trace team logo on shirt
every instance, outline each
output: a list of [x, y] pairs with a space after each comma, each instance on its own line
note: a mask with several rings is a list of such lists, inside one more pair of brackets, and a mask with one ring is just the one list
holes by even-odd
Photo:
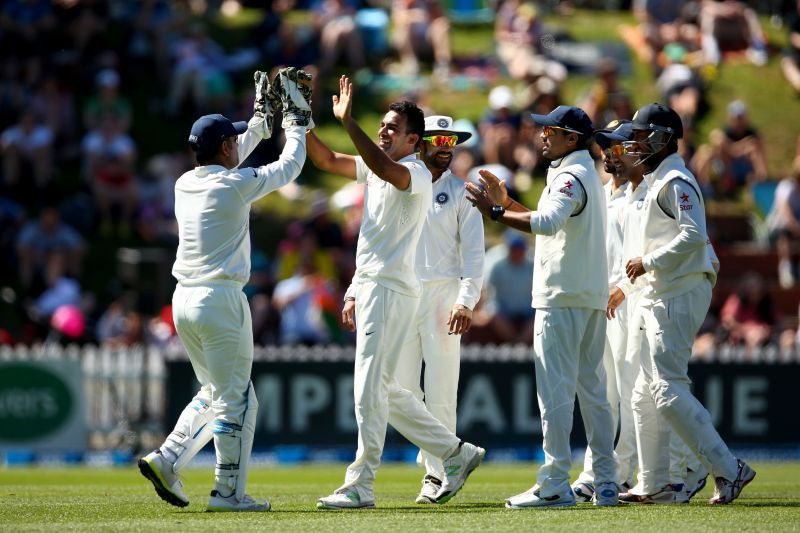
[[680, 197], [681, 203], [679, 207], [681, 211], [686, 211], [690, 210], [694, 207], [693, 206], [689, 201], [689, 195], [684, 192]]
[[435, 199], [435, 203], [439, 206], [443, 206], [442, 205], [448, 202], [449, 198], [448, 194], [444, 192], [438, 193]]
[[566, 180], [564, 187], [563, 187], [558, 191], [563, 194], [564, 194], [569, 197], [573, 197], [572, 189], [573, 185], [573, 181], [572, 180], [568, 180], [567, 182]]

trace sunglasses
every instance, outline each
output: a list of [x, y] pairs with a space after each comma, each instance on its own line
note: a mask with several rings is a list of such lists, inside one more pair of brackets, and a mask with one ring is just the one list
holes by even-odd
[[555, 135], [556, 131], [562, 131], [564, 132], [580, 134], [580, 132], [571, 129], [558, 127], [554, 126], [543, 126], [543, 133], [545, 137], [551, 137]]
[[625, 147], [621, 144], [615, 144], [610, 146], [606, 149], [607, 153], [614, 156], [619, 157], [627, 153]]
[[458, 140], [458, 135], [433, 135], [431, 136], [423, 137], [423, 141], [426, 141], [430, 143], [435, 147], [454, 147]]

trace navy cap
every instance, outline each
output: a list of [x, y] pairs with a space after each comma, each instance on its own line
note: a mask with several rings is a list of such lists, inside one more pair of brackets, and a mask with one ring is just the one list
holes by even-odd
[[683, 125], [680, 116], [672, 109], [662, 104], [657, 103], [653, 103], [644, 106], [635, 113], [632, 121], [634, 130], [645, 130], [656, 131], [655, 126], [670, 133], [678, 139], [683, 137]]
[[531, 117], [537, 125], [546, 126], [551, 126], [570, 130], [587, 137], [591, 136], [594, 130], [591, 120], [583, 110], [577, 107], [571, 106], [561, 105], [546, 115], [531, 114]]
[[239, 122], [233, 122], [221, 114], [213, 114], [203, 116], [196, 120], [192, 126], [188, 142], [195, 152], [206, 154], [215, 154], [224, 139], [244, 133], [247, 129], [247, 123], [243, 121]]
[[607, 148], [614, 142], [621, 142], [633, 140], [634, 136], [633, 126], [631, 121], [623, 120], [615, 120], [608, 124], [607, 127], [594, 133], [595, 142], [603, 149]]

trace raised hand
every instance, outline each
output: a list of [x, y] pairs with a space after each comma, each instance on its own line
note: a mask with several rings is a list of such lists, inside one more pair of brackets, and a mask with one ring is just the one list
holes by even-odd
[[282, 127], [297, 126], [302, 126], [313, 129], [314, 123], [311, 114], [310, 100], [312, 93], [312, 76], [306, 72], [292, 67], [288, 67], [279, 70], [272, 83], [272, 98], [280, 101], [283, 114]]
[[498, 205], [506, 207], [508, 203], [508, 195], [505, 183], [496, 176], [487, 170], [479, 170], [480, 179], [479, 180], [488, 197], [494, 203], [491, 205]]
[[275, 99], [273, 91], [269, 81], [268, 74], [265, 72], [256, 70], [254, 74], [255, 93], [254, 106], [254, 115], [248, 123], [249, 129], [256, 129], [262, 139], [270, 138], [272, 133], [273, 117], [274, 113], [280, 106], [280, 99]]
[[352, 98], [352, 84], [346, 76], [342, 75], [339, 80], [340, 94], [332, 96], [334, 117], [343, 122], [351, 118]]

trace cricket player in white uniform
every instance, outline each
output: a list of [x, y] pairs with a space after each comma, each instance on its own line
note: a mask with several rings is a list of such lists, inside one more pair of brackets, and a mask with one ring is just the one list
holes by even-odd
[[488, 171], [480, 171], [482, 188], [467, 183], [471, 200], [486, 216], [519, 230], [536, 234], [532, 305], [536, 310], [534, 322], [534, 347], [537, 394], [542, 421], [545, 461], [539, 472], [537, 482], [530, 490], [506, 499], [506, 508], [541, 508], [573, 506], [577, 503], [568, 479], [571, 462], [570, 436], [575, 398], [577, 393], [593, 459], [592, 467], [596, 483], [595, 504], [599, 506], [617, 505], [616, 464], [613, 454], [614, 433], [606, 390], [606, 379], [603, 367], [608, 283], [605, 243], [605, 201], [600, 180], [586, 146], [593, 133], [591, 121], [583, 110], [570, 106], [560, 106], [547, 115], [532, 115], [533, 121], [542, 126], [543, 156], [553, 161], [547, 173], [547, 183], [536, 211], [531, 211], [508, 198], [504, 184]]
[[709, 308], [712, 288], [716, 280], [713, 250], [708, 244], [703, 200], [696, 181], [677, 152], [677, 141], [684, 135], [681, 119], [675, 111], [661, 104], [649, 104], [638, 110], [633, 119], [634, 140], [622, 143], [628, 153], [638, 156], [637, 164], [645, 165], [648, 190], [644, 203], [643, 255], [631, 258], [626, 263], [626, 273], [632, 282], [645, 275], [647, 283], [640, 305], [648, 349], [642, 353], [641, 370], [632, 396], [641, 471], [652, 473], [647, 486], [638, 485], [632, 491], [620, 495], [620, 500], [633, 503], [655, 503], [660, 500], [675, 500], [670, 480], [670, 443], [668, 427], [677, 433], [695, 454], [710, 463], [716, 490], [709, 504], [727, 504], [736, 499], [744, 487], [754, 479], [756, 473], [745, 463], [733, 456], [714, 427], [708, 412], [691, 392], [687, 369], [694, 338]]
[[[636, 378], [640, 370], [641, 350], [647, 349], [638, 303], [645, 285], [645, 278], [639, 277], [634, 284], [625, 275], [625, 258], [640, 256], [642, 252], [643, 207], [647, 191], [647, 183], [643, 178], [645, 168], [641, 165], [635, 165], [636, 157], [624, 153], [623, 142], [633, 140], [633, 129], [630, 121], [624, 121], [611, 131], [607, 128], [595, 133], [595, 140], [602, 149], [607, 170], [612, 171], [628, 180], [624, 193], [624, 203], [619, 212], [620, 227], [622, 231], [621, 248], [616, 254], [617, 265], [613, 268], [621, 272], [621, 276], [611, 276], [616, 282], [611, 285], [607, 313], [608, 322], [607, 338], [611, 340], [615, 322], [628, 333], [618, 347], [614, 370], [620, 405], [620, 432], [615, 450], [619, 471], [618, 484], [628, 491], [634, 486], [633, 477], [638, 458], [631, 398]], [[707, 471], [704, 466], [675, 433], [671, 431], [670, 444], [670, 476], [675, 495], [675, 503], [686, 503], [705, 486]], [[590, 478], [585, 469], [576, 485], [572, 487], [577, 497], [593, 492]], [[648, 484], [647, 477], [652, 474], [643, 470], [640, 474], [640, 484]]]
[[444, 461], [444, 480], [433, 501], [444, 504], [460, 490], [470, 473], [480, 464], [486, 451], [469, 443], [462, 443], [457, 436], [434, 417], [413, 393], [399, 385], [395, 375], [403, 345], [418, 310], [421, 288], [415, 267], [417, 246], [432, 199], [432, 177], [430, 171], [414, 156], [424, 131], [424, 116], [417, 106], [408, 101], [392, 104], [381, 122], [377, 146], [351, 117], [352, 85], [347, 77], [341, 76], [339, 96], [333, 95], [333, 111], [350, 137], [361, 157], [333, 152], [312, 133], [308, 135], [309, 156], [317, 167], [366, 184], [363, 215], [357, 247], [356, 272], [346, 295], [342, 316], [344, 325], [352, 330], [358, 326], [354, 380], [355, 415], [358, 428], [358, 447], [355, 460], [347, 469], [344, 484], [329, 496], [318, 499], [319, 509], [354, 509], [375, 507], [374, 482], [382, 452], [388, 423], [419, 448]]
[[[626, 306], [624, 301], [616, 310], [617, 320], [608, 320], [606, 327], [606, 337], [603, 364], [607, 378], [607, 394], [611, 410], [613, 428], [622, 427], [614, 452], [618, 463], [618, 475], [616, 481], [619, 486], [632, 486], [633, 472], [636, 457], [635, 438], [630, 400], [633, 383], [631, 378], [629, 388], [625, 389], [622, 376], [626, 369], [626, 353], [628, 329]], [[593, 135], [602, 150], [604, 169], [611, 177], [603, 187], [607, 209], [606, 244], [609, 291], [613, 290], [622, 280], [627, 280], [622, 259], [623, 235], [623, 219], [627, 193], [629, 189], [628, 174], [610, 149], [611, 145], [602, 134], [613, 132], [622, 123], [616, 119]], [[591, 448], [587, 446], [583, 470], [572, 487], [578, 501], [590, 502], [594, 495], [594, 479]]]
[[[302, 71], [286, 69], [279, 72], [271, 87], [265, 73], [256, 72], [256, 113], [249, 123], [233, 122], [221, 115], [205, 115], [192, 125], [189, 143], [196, 154], [198, 166], [180, 177], [175, 184], [175, 211], [179, 229], [179, 245], [172, 273], [178, 281], [173, 297], [173, 315], [176, 328], [202, 388], [180, 416], [175, 428], [160, 448], [139, 460], [140, 472], [152, 482], [158, 495], [170, 504], [183, 508], [190, 500], [183, 491], [179, 473], [212, 437], [216, 451], [215, 486], [208, 503], [208, 511], [268, 511], [271, 505], [265, 500], [256, 500], [246, 494], [248, 466], [253, 440], [258, 403], [250, 378], [253, 355], [253, 335], [249, 306], [242, 289], [250, 275], [249, 212], [252, 203], [298, 177], [305, 161], [306, 149], [305, 132], [311, 121], [311, 111], [304, 95], [310, 95], [310, 76]], [[271, 136], [272, 115], [278, 105], [282, 106], [286, 143], [278, 161], [256, 168], [236, 168], [261, 139]]]
[[[416, 253], [416, 272], [422, 284], [422, 295], [414, 324], [405, 340], [396, 373], [399, 384], [421, 398], [430, 412], [451, 431], [456, 432], [457, 393], [460, 365], [460, 336], [469, 330], [472, 320], [472, 310], [480, 298], [485, 250], [483, 221], [479, 212], [473, 208], [467, 199], [463, 181], [449, 171], [454, 147], [470, 138], [472, 133], [454, 130], [452, 117], [436, 115], [426, 117], [420, 157], [432, 175], [433, 185], [432, 198]], [[421, 450], [419, 460], [425, 465], [426, 472], [416, 504], [431, 504], [441, 487], [444, 472], [441, 459]], [[419, 386], [423, 360], [425, 391]]]

